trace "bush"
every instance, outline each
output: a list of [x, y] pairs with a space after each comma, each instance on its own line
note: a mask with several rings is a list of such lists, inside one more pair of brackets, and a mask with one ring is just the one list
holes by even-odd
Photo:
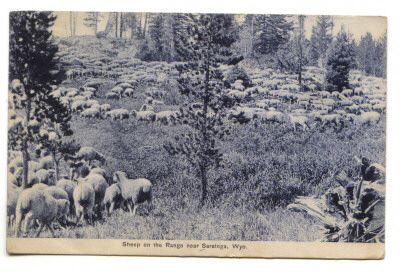
[[237, 80], [242, 80], [243, 82], [243, 86], [246, 88], [253, 86], [250, 78], [244, 69], [239, 67], [236, 64], [229, 72], [226, 77], [226, 81], [230, 84], [232, 84]]

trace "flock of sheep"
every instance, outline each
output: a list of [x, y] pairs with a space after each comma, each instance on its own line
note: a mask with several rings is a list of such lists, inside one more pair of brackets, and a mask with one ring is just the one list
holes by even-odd
[[[9, 151], [9, 168], [7, 213], [9, 217], [9, 225], [16, 224], [18, 236], [24, 220], [23, 232], [26, 236], [30, 227], [37, 225], [37, 237], [46, 225], [54, 235], [53, 224], [64, 226], [68, 220], [73, 220], [76, 225], [85, 217], [93, 222], [93, 215], [98, 218], [105, 212], [109, 214], [119, 207], [135, 215], [138, 204], [152, 200], [152, 183], [146, 179], [129, 179], [124, 172], [116, 171], [111, 178], [106, 176], [106, 171], [92, 163], [97, 161], [104, 165], [106, 157], [91, 147], [82, 147], [68, 163], [70, 170], [68, 177], [57, 180], [53, 158], [47, 152], [42, 152], [38, 161], [29, 161], [28, 188], [22, 188], [23, 164], [21, 152]], [[235, 107], [227, 110], [227, 119], [240, 123], [257, 122], [261, 124], [271, 123], [288, 124], [295, 130], [299, 129], [305, 131], [318, 124], [322, 126], [339, 126], [347, 123], [357, 125], [376, 125], [386, 110], [386, 83], [383, 79], [364, 76], [356, 71], [351, 72], [350, 84], [352, 88], [339, 93], [320, 90], [323, 74], [322, 70], [308, 66], [303, 76], [307, 91], [301, 91], [297, 82], [297, 76], [279, 73], [271, 69], [252, 69], [247, 71], [252, 86], [247, 88], [242, 80], [237, 80], [224, 92], [225, 96], [237, 102]], [[163, 99], [167, 93], [163, 87], [171, 83], [179, 75], [174, 67], [177, 63], [145, 62], [129, 57], [108, 57], [106, 53], [113, 48], [103, 48], [100, 44], [90, 45], [91, 53], [81, 53], [82, 49], [89, 45], [76, 42], [73, 46], [60, 45], [60, 58], [69, 65], [66, 82], [58, 86], [54, 86], [51, 95], [70, 108], [71, 112], [82, 118], [120, 120], [130, 119], [147, 123], [158, 123], [164, 125], [174, 125], [179, 117], [179, 111], [174, 110], [154, 111], [159, 106], [169, 107]], [[111, 101], [123, 99], [130, 100], [137, 99], [141, 96], [146, 98], [139, 109], [112, 108]], [[40, 136], [46, 136], [49, 140], [56, 138], [55, 131], [43, 129], [42, 124], [32, 120], [29, 126], [37, 126]], [[23, 118], [12, 115], [9, 121], [9, 130], [23, 123]], [[79, 88], [71, 88], [68, 83], [74, 80], [86, 82]], [[104, 91], [104, 82], [113, 82], [113, 88]], [[201, 104], [193, 102], [190, 109], [200, 111]], [[14, 80], [11, 88], [20, 88], [20, 83]], [[230, 72], [229, 68], [222, 66], [222, 71], [226, 75]], [[98, 99], [111, 102], [101, 104]]]
[[76, 226], [85, 217], [89, 222], [93, 222], [94, 218], [102, 218], [102, 214], [106, 212], [109, 216], [117, 207], [135, 214], [138, 205], [147, 201], [151, 207], [152, 195], [152, 183], [145, 178], [133, 179], [128, 179], [126, 173], [119, 171], [115, 172], [112, 178], [108, 178], [104, 169], [95, 166], [94, 160], [104, 164], [106, 160], [103, 155], [91, 147], [81, 147], [69, 162], [70, 170], [69, 178], [65, 177], [58, 180], [54, 175], [54, 164], [50, 155], [45, 154], [37, 161], [31, 161], [29, 171], [27, 188], [22, 187], [23, 165], [21, 152], [11, 152], [8, 167], [9, 174], [8, 183], [7, 212], [9, 227], [15, 223], [17, 230], [15, 235], [20, 236], [22, 227], [24, 237], [28, 234], [30, 228], [38, 224], [36, 235], [38, 237], [44, 226], [48, 227], [54, 237], [53, 223], [65, 228], [68, 221]]

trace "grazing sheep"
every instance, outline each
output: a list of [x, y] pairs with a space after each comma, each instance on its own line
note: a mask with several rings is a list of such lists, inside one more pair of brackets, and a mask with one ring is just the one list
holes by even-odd
[[71, 106], [71, 110], [74, 112], [83, 111], [86, 107], [86, 101], [82, 100], [77, 100], [79, 101], [74, 101]]
[[94, 174], [102, 175], [104, 178], [106, 175], [106, 170], [103, 169], [98, 167], [94, 167], [96, 168], [92, 168], [90, 171], [89, 175]]
[[83, 216], [87, 215], [92, 223], [93, 209], [95, 202], [95, 192], [93, 188], [90, 184], [86, 184], [85, 182], [80, 182], [75, 188], [73, 192], [73, 196], [75, 208], [76, 215], [77, 219], [76, 224], [77, 225], [81, 218]]
[[331, 94], [327, 91], [320, 91], [319, 94], [322, 98], [328, 98], [330, 95]]
[[321, 126], [325, 126], [325, 125], [330, 123], [334, 123], [337, 125], [339, 125], [343, 120], [343, 118], [338, 114], [329, 114], [325, 115], [317, 115], [315, 116], [315, 120], [319, 120], [321, 122]]
[[364, 157], [362, 168], [363, 179], [366, 181], [382, 183], [382, 185], [385, 181], [385, 174], [386, 172], [385, 167], [378, 163], [369, 164], [369, 160], [367, 164], [364, 163], [368, 160], [365, 160]]
[[349, 97], [353, 95], [353, 90], [351, 89], [347, 89], [343, 90], [341, 94], [347, 97]]
[[161, 124], [167, 125], [174, 122], [176, 119], [176, 112], [174, 111], [164, 111], [156, 113], [156, 116], [155, 121]]
[[41, 158], [39, 162], [39, 166], [38, 164], [39, 169], [44, 169], [48, 170], [50, 169], [54, 169], [54, 161], [52, 157], [53, 156], [46, 156], [42, 158]]
[[121, 97], [116, 93], [112, 92], [108, 92], [105, 94], [105, 98], [108, 99], [118, 99]]
[[155, 121], [156, 115], [154, 112], [155, 111], [140, 111], [138, 112], [134, 110], [133, 110], [129, 113], [134, 117], [136, 117], [137, 121], [145, 121], [149, 123]]
[[89, 184], [93, 187], [95, 194], [95, 203], [94, 210], [96, 215], [99, 216], [100, 214], [101, 203], [103, 202], [104, 196], [108, 186], [106, 179], [101, 175], [97, 174], [91, 174], [86, 177], [85, 182], [85, 183]]
[[9, 172], [13, 174], [16, 172], [17, 168], [22, 167], [23, 167], [23, 160], [22, 155], [21, 157], [17, 157], [10, 161], [9, 165], [8, 163]]
[[379, 122], [380, 118], [380, 114], [376, 112], [364, 112], [360, 114], [362, 115], [356, 116], [355, 123], [359, 125], [367, 125], [376, 124]]
[[103, 104], [100, 106], [100, 110], [103, 114], [104, 113], [111, 110], [111, 105], [109, 104]]
[[163, 101], [159, 100], [153, 100], [152, 103], [154, 105], [164, 105], [165, 103]]
[[116, 109], [109, 111], [106, 116], [112, 117], [111, 118], [113, 121], [114, 119], [114, 121], [119, 119], [120, 120], [128, 119], [129, 117], [129, 111], [126, 109]]
[[46, 190], [49, 186], [43, 183], [36, 183], [38, 184], [34, 184], [31, 188], [37, 190]]
[[118, 206], [122, 204], [123, 200], [121, 189], [119, 184], [112, 184], [111, 186], [107, 188], [105, 194], [102, 205], [102, 206], [106, 209], [108, 217], [114, 210], [114, 209], [118, 208]]
[[266, 122], [272, 122], [283, 123], [285, 119], [285, 115], [281, 112], [272, 110], [272, 111], [261, 112], [257, 113], [258, 119], [259, 117], [261, 121], [265, 123]]
[[117, 86], [115, 87], [110, 91], [117, 94], [118, 94], [119, 98], [123, 97], [122, 96], [122, 94], [124, 90], [122, 87]]
[[143, 104], [139, 110], [140, 111], [152, 111], [154, 110], [153, 106], [147, 104]]
[[44, 226], [47, 226], [51, 232], [51, 233], [54, 238], [54, 231], [51, 224], [55, 220], [59, 219], [64, 216], [68, 213], [69, 205], [68, 200], [62, 199], [56, 199], [47, 193], [43, 190], [39, 190], [31, 188], [22, 191], [18, 199], [16, 210], [17, 236], [19, 236], [21, 228], [22, 221], [25, 217], [24, 232], [24, 236], [27, 236], [28, 228], [33, 220], [37, 220], [39, 223], [39, 228], [36, 234], [38, 238]]
[[136, 215], [136, 210], [138, 205], [147, 201], [151, 207], [152, 195], [152, 185], [150, 181], [146, 179], [142, 178], [136, 179], [128, 179], [126, 173], [119, 171], [114, 173], [113, 179], [119, 184], [124, 202], [127, 202], [129, 210], [130, 210], [131, 214]]
[[148, 105], [152, 104], [153, 100], [153, 98], [151, 97], [147, 97], [145, 100], [145, 104], [149, 104]]
[[56, 186], [57, 187], [62, 189], [67, 193], [69, 202], [70, 202], [70, 212], [69, 212], [71, 215], [74, 214], [74, 203], [73, 194], [74, 190], [77, 185], [77, 183], [71, 180], [67, 179], [62, 179], [57, 181]]
[[7, 189], [7, 210], [8, 222], [8, 226], [12, 225], [13, 222], [15, 222], [16, 210], [17, 203], [19, 196], [23, 190], [23, 188], [22, 187], [14, 186], [9, 186]]
[[126, 88], [124, 92], [123, 91], [123, 96], [128, 97], [133, 97], [134, 95], [134, 90], [131, 88]]
[[289, 116], [290, 123], [292, 124], [295, 131], [296, 131], [297, 127], [297, 125], [301, 126], [303, 128], [303, 132], [304, 131], [309, 128], [307, 124], [308, 118], [305, 116], [295, 116], [291, 114], [287, 115]]
[[23, 172], [23, 167], [17, 167], [14, 173], [15, 174], [12, 174], [10, 173], [8, 180], [13, 184], [16, 186], [21, 186], [22, 182]]
[[64, 199], [69, 201], [68, 193], [66, 191], [59, 187], [53, 186], [48, 186], [44, 191], [48, 193], [56, 199]]
[[49, 185], [53, 185], [55, 184], [54, 180], [55, 176], [55, 171], [52, 169], [48, 170], [44, 169], [40, 169], [34, 173], [37, 179], [37, 183], [41, 183]]
[[372, 110], [379, 113], [383, 113], [386, 109], [386, 105], [383, 103], [378, 103], [372, 106]]
[[81, 112], [81, 117], [90, 118], [99, 118], [100, 116], [100, 111], [96, 108], [88, 108]]
[[90, 166], [93, 160], [97, 160], [98, 161], [102, 164], [104, 164], [106, 160], [104, 155], [100, 153], [92, 147], [81, 147], [80, 149], [75, 156], [74, 155], [75, 160], [84, 160], [88, 162]]
[[70, 179], [73, 180], [75, 179], [75, 175], [76, 173], [76, 178], [82, 177], [86, 177], [89, 173], [90, 172], [90, 168], [88, 164], [84, 161], [79, 161], [77, 162], [73, 162], [69, 163], [70, 169]]

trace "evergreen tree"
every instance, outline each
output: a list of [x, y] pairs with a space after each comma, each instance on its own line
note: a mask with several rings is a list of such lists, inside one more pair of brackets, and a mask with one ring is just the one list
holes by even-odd
[[328, 85], [328, 91], [337, 91], [341, 92], [344, 88], [349, 88], [349, 72], [352, 67], [354, 60], [354, 40], [351, 39], [351, 34], [345, 32], [343, 25], [341, 29], [328, 51], [327, 56], [327, 73], [326, 78]]
[[257, 53], [262, 54], [272, 54], [276, 53], [279, 48], [279, 46], [288, 42], [290, 37], [290, 32], [293, 26], [292, 22], [288, 21], [286, 15], [257, 15], [255, 25], [256, 23], [256, 40], [254, 44], [254, 49]]
[[103, 16], [98, 13], [100, 12], [86, 12], [86, 16], [84, 19], [84, 25], [90, 28], [94, 31], [94, 35], [97, 35], [98, 27], [98, 23], [102, 20], [100, 20]]
[[[51, 12], [18, 11], [10, 13], [10, 48], [9, 77], [11, 81], [11, 90], [13, 94], [13, 103], [18, 107], [24, 109], [24, 122], [15, 130], [12, 126], [9, 131], [9, 144], [12, 149], [22, 151], [24, 173], [23, 182], [23, 186], [26, 187], [28, 183], [28, 161], [30, 160], [29, 149], [29, 145], [38, 143], [38, 131], [42, 125], [46, 123], [51, 124], [57, 123], [64, 124], [70, 119], [70, 113], [68, 109], [60, 103], [59, 99], [54, 98], [50, 93], [52, 91], [51, 84], [58, 84], [63, 75], [57, 69], [57, 58], [56, 54], [58, 50], [57, 45], [53, 43], [52, 33], [47, 29], [52, 26], [56, 18]], [[61, 124], [60, 129], [64, 132], [68, 133], [69, 129]]]
[[[218, 140], [223, 138], [229, 132], [223, 124], [224, 109], [229, 106], [228, 101], [223, 94], [224, 86], [223, 75], [219, 68], [221, 64], [234, 65], [241, 61], [243, 57], [234, 57], [229, 49], [237, 37], [234, 26], [234, 19], [232, 15], [211, 14], [204, 14], [198, 15], [188, 14], [181, 18], [182, 22], [186, 27], [186, 34], [182, 32], [178, 48], [178, 53], [189, 62], [177, 66], [180, 76], [178, 80], [180, 92], [187, 98], [188, 106], [180, 110], [179, 122], [187, 125], [187, 132], [177, 136], [174, 143], [169, 143], [165, 145], [166, 150], [173, 155], [179, 154], [184, 156], [196, 172], [201, 181], [201, 194], [200, 205], [204, 204], [207, 196], [208, 178], [207, 174], [210, 169], [221, 167], [222, 154], [218, 147]], [[190, 106], [192, 102], [199, 102], [202, 106], [200, 111], [196, 111]]]
[[386, 58], [386, 46], [385, 39], [381, 39], [377, 41], [374, 40], [371, 33], [367, 32], [365, 36], [362, 36], [358, 46], [356, 46], [356, 55], [357, 67], [362, 70], [364, 74], [383, 77], [384, 75]]
[[311, 62], [315, 65], [324, 63], [326, 56], [327, 51], [333, 39], [332, 32], [334, 26], [332, 16], [321, 15], [317, 17], [316, 26], [312, 26], [312, 33], [310, 38], [311, 44], [311, 48], [310, 52], [311, 54], [310, 58]]

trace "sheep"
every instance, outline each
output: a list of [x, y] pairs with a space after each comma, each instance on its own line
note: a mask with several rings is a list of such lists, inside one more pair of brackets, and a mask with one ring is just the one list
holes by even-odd
[[295, 116], [291, 114], [287, 115], [289, 116], [290, 123], [292, 124], [295, 131], [296, 131], [297, 125], [299, 125], [303, 128], [303, 132], [304, 131], [309, 128], [307, 124], [308, 118], [304, 116]]
[[23, 172], [23, 167], [17, 167], [14, 173], [12, 174], [10, 173], [8, 180], [13, 184], [16, 186], [20, 186], [22, 183], [22, 179], [24, 171]]
[[102, 104], [100, 107], [100, 112], [105, 113], [106, 111], [110, 111], [111, 109], [111, 105], [109, 104]]
[[72, 216], [74, 209], [74, 205], [73, 192], [75, 188], [77, 185], [77, 183], [71, 180], [67, 179], [62, 179], [57, 181], [56, 186], [57, 187], [62, 189], [67, 193], [69, 202], [70, 202], [70, 210], [69, 214], [71, 214]]
[[341, 94], [347, 97], [349, 97], [353, 95], [354, 93], [352, 89], [346, 89], [342, 91]]
[[328, 114], [326, 115], [317, 115], [315, 116], [315, 120], [317, 120], [321, 121], [321, 126], [324, 126], [329, 123], [334, 123], [337, 125], [339, 125], [343, 120], [343, 118], [338, 114]]
[[90, 171], [89, 175], [94, 174], [98, 174], [103, 176], [104, 178], [106, 175], [106, 171], [104, 169], [97, 167], [93, 168]]
[[145, 100], [145, 104], [149, 104], [148, 105], [152, 104], [153, 100], [153, 98], [151, 97], [147, 97]]
[[129, 113], [127, 109], [115, 109], [108, 112], [107, 111], [107, 116], [111, 117], [114, 121], [118, 119], [121, 120], [128, 119], [129, 117]]
[[281, 112], [277, 111], [265, 111], [267, 112], [263, 112], [257, 113], [258, 118], [260, 118], [262, 122], [272, 122], [283, 123], [285, 119], [285, 115]]
[[23, 160], [22, 156], [19, 156], [10, 161], [9, 165], [8, 163], [8, 168], [10, 173], [14, 174], [17, 169], [17, 168], [22, 167], [23, 167]]
[[104, 164], [106, 160], [104, 155], [100, 153], [92, 147], [81, 147], [80, 149], [75, 156], [74, 155], [75, 160], [83, 160], [88, 161], [89, 165], [91, 165], [91, 163], [93, 160], [97, 160], [98, 161], [102, 164]]
[[143, 104], [139, 110], [140, 111], [152, 111], [154, 110], [153, 106], [147, 104]]
[[107, 188], [105, 194], [102, 205], [102, 207], [106, 209], [108, 217], [112, 213], [117, 206], [121, 204], [123, 200], [122, 195], [121, 189], [119, 184], [113, 184]]
[[330, 95], [331, 94], [327, 91], [320, 91], [319, 94], [322, 98], [328, 98]]
[[37, 183], [41, 183], [45, 184], [50, 185], [54, 184], [53, 179], [54, 181], [55, 175], [55, 171], [52, 169], [48, 170], [44, 169], [40, 169], [34, 173], [34, 175], [36, 178]]
[[173, 123], [175, 120], [176, 112], [174, 111], [164, 111], [156, 113], [156, 116], [155, 121], [161, 124], [168, 125], [169, 123]]
[[376, 124], [379, 122], [380, 118], [380, 114], [376, 112], [364, 112], [360, 114], [362, 115], [356, 116], [355, 123], [362, 126], [368, 124], [366, 125]]
[[16, 213], [16, 209], [17, 203], [19, 196], [23, 190], [23, 188], [22, 187], [14, 186], [9, 186], [7, 189], [7, 210], [8, 222], [8, 226], [12, 225], [12, 224], [15, 220]]
[[22, 191], [18, 199], [16, 210], [17, 236], [19, 236], [21, 228], [22, 221], [25, 217], [24, 232], [24, 236], [27, 236], [28, 228], [33, 220], [37, 220], [39, 223], [39, 228], [35, 236], [39, 237], [40, 233], [45, 225], [48, 227], [53, 237], [55, 236], [54, 231], [51, 225], [53, 221], [58, 219], [64, 216], [68, 213], [69, 205], [68, 200], [62, 199], [56, 199], [49, 194], [43, 190], [39, 190], [31, 188]]
[[134, 179], [128, 179], [126, 173], [120, 171], [116, 171], [113, 176], [113, 180], [119, 184], [121, 189], [122, 196], [125, 202], [127, 202], [129, 210], [132, 215], [136, 215], [136, 210], [138, 205], [147, 201], [150, 207], [152, 200], [152, 185], [150, 181], [144, 178]]
[[90, 172], [90, 168], [88, 164], [84, 161], [79, 161], [77, 162], [71, 162], [69, 163], [70, 169], [70, 179], [73, 180], [75, 179], [75, 175], [76, 173], [76, 178], [82, 177], [86, 177], [89, 173]]
[[91, 174], [86, 177], [85, 182], [85, 183], [89, 184], [93, 187], [95, 194], [95, 204], [94, 208], [96, 216], [100, 215], [100, 210], [101, 204], [103, 201], [105, 193], [108, 187], [107, 181], [106, 180], [102, 175], [96, 174]]
[[61, 188], [59, 187], [53, 186], [49, 186], [43, 190], [47, 193], [48, 193], [56, 199], [64, 199], [69, 201], [69, 197], [67, 192]]
[[149, 123], [155, 121], [156, 115], [154, 112], [155, 111], [140, 111], [138, 112], [134, 110], [133, 110], [129, 113], [134, 117], [136, 117], [137, 121], [145, 121]]
[[81, 112], [81, 117], [90, 118], [99, 118], [100, 116], [100, 111], [96, 108], [88, 108]]
[[133, 97], [134, 95], [134, 90], [131, 88], [126, 88], [124, 92], [123, 91], [123, 96], [129, 97]]
[[77, 100], [79, 101], [74, 101], [71, 106], [71, 110], [74, 112], [83, 111], [86, 107], [86, 101], [82, 100]]
[[382, 103], [378, 103], [372, 106], [372, 110], [379, 113], [383, 113], [385, 111], [386, 107], [386, 105]]
[[54, 169], [54, 161], [52, 157], [53, 156], [46, 156], [41, 158], [38, 165], [39, 169], [44, 169], [48, 170], [50, 169]]
[[122, 97], [122, 94], [124, 90], [122, 87], [117, 86], [115, 87], [110, 91], [117, 94], [118, 94], [119, 97]]
[[37, 190], [46, 190], [49, 186], [43, 183], [36, 183], [38, 184], [34, 184], [31, 188]]
[[118, 99], [121, 97], [116, 93], [112, 92], [108, 92], [105, 94], [105, 98], [110, 99]]
[[154, 105], [164, 105], [165, 103], [163, 101], [159, 100], [153, 100], [152, 103]]
[[80, 182], [75, 188], [73, 192], [73, 196], [75, 208], [76, 218], [77, 216], [76, 225], [80, 222], [81, 217], [86, 215], [89, 217], [90, 221], [92, 221], [93, 213], [93, 209], [95, 202], [95, 192], [92, 186], [91, 185], [84, 182]]

